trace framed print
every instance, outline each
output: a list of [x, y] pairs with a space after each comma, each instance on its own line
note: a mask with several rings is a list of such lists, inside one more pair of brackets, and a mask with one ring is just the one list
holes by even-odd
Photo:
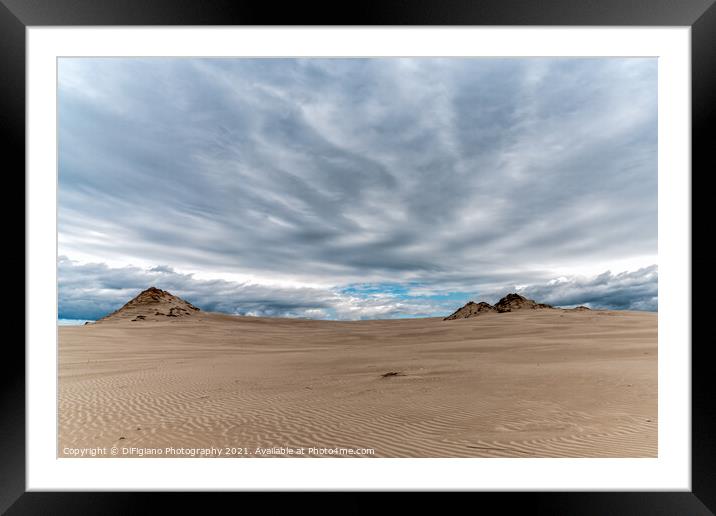
[[[495, 3], [401, 6], [388, 2], [347, 18], [306, 8], [276, 12], [248, 4], [122, 5], [2, 0], [3, 139], [26, 179], [25, 348], [15, 347], [4, 378], [0, 509], [10, 514], [37, 513], [49, 505], [74, 512], [123, 513], [156, 496], [141, 491], [471, 491], [513, 507], [524, 502], [539, 513], [710, 513], [713, 509], [713, 430], [707, 345], [692, 338], [692, 172], [712, 162], [705, 128], [713, 119], [713, 37], [716, 9], [709, 3], [552, 3], [538, 10]], [[354, 511], [368, 510], [375, 501], [355, 493], [348, 502]]]

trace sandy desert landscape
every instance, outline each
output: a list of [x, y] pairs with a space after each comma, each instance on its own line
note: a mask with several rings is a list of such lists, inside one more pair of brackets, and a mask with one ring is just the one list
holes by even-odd
[[56, 316], [58, 328], [57, 453], [59, 457], [306, 457], [319, 458], [658, 457], [658, 444], [659, 171], [659, 60], [654, 56], [401, 56], [299, 57], [63, 57], [57, 61], [57, 133]]
[[657, 314], [644, 312], [543, 309], [517, 309], [504, 313], [490, 312], [455, 320], [436, 318], [342, 322], [277, 318], [243, 317], [204, 312], [166, 292], [150, 289], [104, 320], [83, 327], [59, 327], [59, 456], [76, 456], [80, 448], [116, 448], [120, 457], [135, 457], [157, 449], [188, 449], [211, 456], [290, 456], [303, 447], [304, 456], [328, 456], [326, 449], [353, 449], [360, 457], [657, 457]]

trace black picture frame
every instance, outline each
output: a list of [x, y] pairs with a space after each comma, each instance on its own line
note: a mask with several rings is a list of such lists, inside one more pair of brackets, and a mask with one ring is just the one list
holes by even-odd
[[[425, 1], [376, 0], [351, 4], [288, 3], [280, 7], [268, 2], [216, 0], [212, 2], [189, 0], [0, 0], [0, 124], [4, 177], [13, 176], [24, 193], [25, 160], [25, 29], [30, 26], [195, 25], [454, 25], [690, 26], [692, 43], [692, 192], [694, 178], [716, 170], [707, 129], [716, 122], [713, 94], [716, 88], [716, 7], [713, 0], [547, 0], [528, 2], [517, 0], [482, 0]], [[502, 510], [525, 509], [534, 514], [714, 514], [716, 508], [716, 413], [709, 339], [678, 343], [692, 348], [692, 488], [691, 492], [588, 492], [470, 493], [485, 502], [498, 503]], [[25, 492], [25, 352], [18, 339], [5, 340], [6, 359], [0, 375], [0, 514], [133, 514], [151, 511], [151, 502], [161, 502], [165, 513], [175, 508], [200, 513], [216, 503], [215, 497], [242, 496], [242, 505], [257, 502], [258, 493], [204, 493], [190, 498], [184, 493], [131, 493]], [[336, 494], [322, 493], [320, 503], [309, 493], [290, 499], [294, 510], [305, 504], [314, 512], [344, 512], [405, 511], [409, 504], [428, 510], [432, 502], [418, 492], [408, 501], [374, 501], [372, 493], [351, 493], [337, 505], [329, 499]], [[15, 251], [9, 258], [10, 270], [25, 269], [27, 255]], [[5, 220], [17, 220], [17, 207], [5, 202]], [[272, 503], [281, 502], [286, 495], [271, 494]], [[703, 271], [700, 263], [692, 258], [692, 268]], [[706, 310], [693, 303], [693, 311]], [[205, 498], [212, 495], [211, 506]]]

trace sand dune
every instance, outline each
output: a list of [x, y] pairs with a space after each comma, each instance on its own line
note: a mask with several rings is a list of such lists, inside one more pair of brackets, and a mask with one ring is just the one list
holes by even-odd
[[149, 287], [117, 310], [100, 319], [98, 323], [125, 321], [135, 322], [165, 320], [167, 318], [190, 317], [200, 311], [200, 309], [184, 300], [156, 287]]
[[[542, 303], [538, 303], [531, 299], [526, 298], [516, 293], [509, 293], [499, 300], [494, 306], [484, 301], [477, 303], [471, 301], [442, 320], [455, 320], [476, 317], [486, 313], [503, 313], [524, 310], [547, 309], [555, 309], [550, 305]], [[584, 311], [590, 309], [584, 306], [580, 306], [572, 310], [577, 310]]]
[[655, 457], [657, 453], [657, 317], [655, 313], [550, 310], [480, 313], [479, 317], [449, 321], [430, 319], [342, 322], [236, 317], [195, 311], [188, 317], [134, 321], [123, 317], [88, 326], [59, 328], [59, 456], [69, 456], [67, 448], [95, 447], [142, 448], [171, 447], [235, 447], [254, 457], [257, 448], [374, 448], [374, 457]]

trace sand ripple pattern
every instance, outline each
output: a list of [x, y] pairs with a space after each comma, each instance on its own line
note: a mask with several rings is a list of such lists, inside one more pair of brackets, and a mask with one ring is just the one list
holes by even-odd
[[[510, 314], [447, 322], [434, 319], [345, 323], [233, 318], [205, 314], [197, 321], [128, 328], [122, 324], [60, 329], [59, 456], [65, 447], [245, 447], [253, 457], [257, 447], [314, 447], [373, 448], [377, 457], [653, 457], [657, 455], [656, 314], [617, 312], [611, 317], [600, 317], [598, 313], [560, 313]], [[383, 378], [386, 371], [396, 371], [401, 374]]]

